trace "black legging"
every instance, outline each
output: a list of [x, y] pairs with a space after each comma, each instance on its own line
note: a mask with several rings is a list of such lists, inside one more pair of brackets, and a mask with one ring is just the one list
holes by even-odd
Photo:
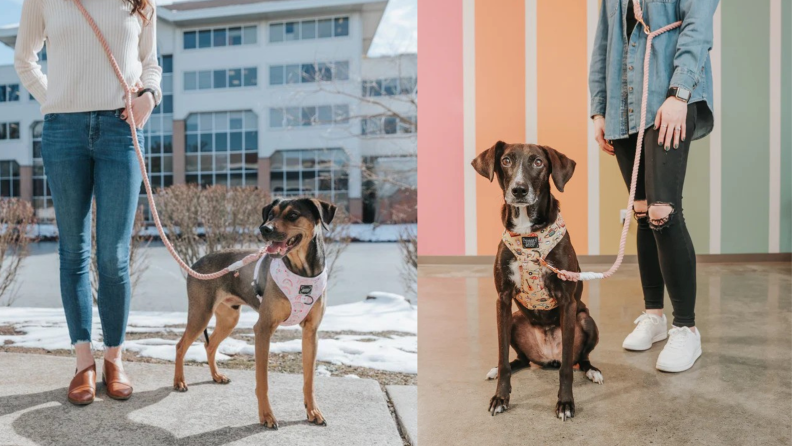
[[[690, 104], [687, 111], [686, 130], [687, 139], [675, 150], [672, 144], [668, 152], [658, 143], [658, 131], [651, 127], [646, 130], [634, 201], [646, 200], [649, 209], [654, 205], [670, 205], [673, 211], [665, 221], [650, 221], [647, 213], [637, 214], [637, 243], [638, 259], [646, 309], [662, 309], [664, 301], [664, 285], [668, 290], [673, 309], [673, 325], [695, 327], [696, 273], [696, 263], [694, 247], [685, 223], [682, 206], [682, 192], [691, 140], [695, 127], [697, 112], [695, 104]], [[637, 139], [637, 132], [624, 139], [612, 141], [619, 166], [629, 189]]]

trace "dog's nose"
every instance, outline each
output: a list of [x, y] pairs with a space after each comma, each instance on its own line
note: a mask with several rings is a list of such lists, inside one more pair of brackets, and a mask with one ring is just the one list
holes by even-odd
[[528, 191], [526, 187], [522, 186], [516, 186], [511, 189], [511, 191], [512, 195], [516, 198], [522, 198], [526, 197]]
[[274, 230], [272, 226], [268, 225], [262, 225], [260, 228], [261, 233], [264, 235], [268, 235], [274, 232]]

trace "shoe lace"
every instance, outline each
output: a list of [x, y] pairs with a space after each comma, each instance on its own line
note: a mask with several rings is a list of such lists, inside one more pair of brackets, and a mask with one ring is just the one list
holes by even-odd
[[644, 312], [633, 322], [637, 324], [636, 329], [646, 330], [650, 329], [652, 325], [655, 325], [659, 323], [659, 318], [655, 317], [651, 317], [651, 316]]
[[692, 335], [691, 330], [687, 327], [673, 327], [669, 332], [669, 339], [667, 343], [666, 348], [678, 349], [682, 349], [685, 345], [687, 341], [688, 336]]

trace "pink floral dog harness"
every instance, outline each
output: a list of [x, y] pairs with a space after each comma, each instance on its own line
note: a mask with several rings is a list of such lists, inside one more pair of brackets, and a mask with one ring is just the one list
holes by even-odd
[[[290, 302], [291, 306], [291, 315], [279, 325], [285, 326], [296, 325], [301, 323], [324, 292], [327, 284], [327, 269], [315, 277], [303, 277], [289, 271], [282, 259], [278, 258], [273, 258], [270, 265], [270, 274], [277, 285]], [[258, 275], [262, 261], [267, 256], [262, 256], [256, 263], [252, 285], [257, 291]], [[262, 296], [257, 292], [257, 298], [262, 302]]]
[[502, 237], [503, 242], [515, 256], [519, 265], [519, 270], [521, 277], [521, 288], [516, 297], [519, 302], [528, 309], [541, 310], [550, 310], [558, 306], [555, 298], [550, 296], [545, 288], [541, 272], [542, 264], [546, 257], [566, 234], [566, 226], [559, 212], [555, 222], [540, 231], [527, 234], [520, 234], [505, 230]]

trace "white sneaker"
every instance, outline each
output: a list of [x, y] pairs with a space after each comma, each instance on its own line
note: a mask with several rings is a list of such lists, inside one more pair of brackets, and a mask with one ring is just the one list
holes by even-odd
[[659, 317], [655, 315], [648, 314], [644, 312], [633, 322], [638, 325], [625, 339], [623, 343], [623, 348], [629, 350], [641, 351], [650, 349], [653, 343], [666, 339], [667, 335], [666, 331], [667, 323], [666, 315]]
[[690, 369], [701, 354], [701, 335], [698, 329], [694, 332], [687, 327], [673, 327], [669, 332], [669, 339], [666, 345], [658, 357], [656, 367], [659, 370], [667, 372], [680, 372]]

